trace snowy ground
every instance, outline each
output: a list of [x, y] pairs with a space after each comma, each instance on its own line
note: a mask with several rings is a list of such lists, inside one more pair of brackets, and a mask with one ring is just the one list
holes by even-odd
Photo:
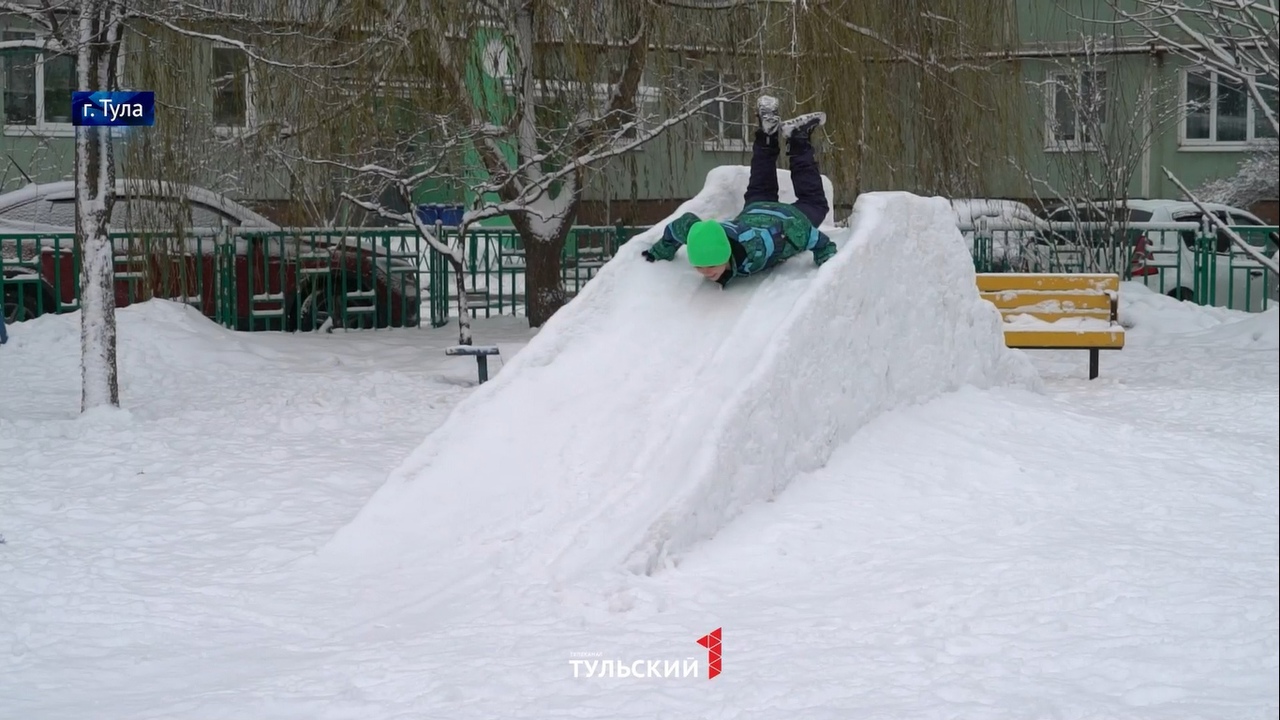
[[[75, 316], [51, 317], [13, 327], [0, 353], [0, 718], [606, 718], [1274, 718], [1278, 710], [1278, 390], [1277, 315], [1252, 316], [1177, 304], [1126, 284], [1121, 314], [1134, 323], [1125, 350], [1103, 355], [1101, 380], [1088, 382], [1086, 353], [1032, 353], [1047, 392], [966, 390], [885, 414], [864, 428], [822, 470], [800, 477], [773, 503], [756, 504], [674, 569], [604, 587], [569, 587], [557, 592], [496, 582], [456, 599], [434, 599], [339, 626], [324, 617], [359, 617], [358, 588], [301, 584], [296, 564], [351, 519], [392, 470], [474, 387], [474, 362], [443, 357], [452, 329], [286, 337], [227, 333], [178, 306], [156, 301], [122, 311], [121, 374], [126, 411], [78, 416]], [[724, 627], [724, 674], [708, 682], [702, 662], [698, 678], [574, 677], [572, 660], [671, 661], [706, 657], [694, 640], [715, 627]], [[499, 342], [509, 356], [530, 334], [511, 321], [480, 321], [476, 339]]]

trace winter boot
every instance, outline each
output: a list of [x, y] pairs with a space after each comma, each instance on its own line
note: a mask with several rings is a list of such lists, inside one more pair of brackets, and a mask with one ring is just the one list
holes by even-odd
[[778, 131], [780, 120], [778, 112], [779, 102], [777, 98], [767, 95], [763, 95], [758, 98], [757, 107], [757, 112], [759, 127], [766, 135], [773, 136]]
[[789, 141], [808, 142], [813, 130], [825, 124], [826, 117], [825, 112], [812, 112], [795, 117], [781, 123], [779, 127], [780, 134]]

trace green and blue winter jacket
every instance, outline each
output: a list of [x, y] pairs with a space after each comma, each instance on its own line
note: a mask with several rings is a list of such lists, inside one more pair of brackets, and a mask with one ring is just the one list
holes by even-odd
[[[734, 277], [748, 276], [769, 270], [796, 255], [807, 250], [812, 251], [816, 265], [820, 266], [836, 254], [837, 246], [799, 210], [790, 204], [775, 202], [756, 202], [746, 206], [740, 214], [731, 221], [720, 221], [729, 239], [732, 252], [730, 271], [718, 280], [723, 285]], [[673, 260], [681, 245], [685, 244], [690, 227], [703, 218], [686, 212], [667, 226], [661, 239], [647, 251], [657, 260]]]

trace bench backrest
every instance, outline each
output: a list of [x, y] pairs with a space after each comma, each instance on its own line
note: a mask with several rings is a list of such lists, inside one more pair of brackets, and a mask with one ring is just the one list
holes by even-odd
[[1006, 318], [1012, 315], [1028, 315], [1050, 322], [1065, 318], [1094, 318], [1113, 321], [1117, 319], [1117, 302], [1120, 278], [1114, 274], [1044, 274], [1022, 273], [978, 273], [977, 284], [981, 297], [993, 303]]

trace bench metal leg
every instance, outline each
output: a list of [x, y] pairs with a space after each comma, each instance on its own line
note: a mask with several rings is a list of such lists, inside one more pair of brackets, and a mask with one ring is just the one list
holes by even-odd
[[1099, 373], [1099, 349], [1090, 349], [1089, 372], [1089, 379], [1092, 380], [1097, 378]]
[[480, 385], [487, 381], [488, 377], [487, 366], [487, 356], [483, 355], [476, 355], [478, 369], [479, 381]]

